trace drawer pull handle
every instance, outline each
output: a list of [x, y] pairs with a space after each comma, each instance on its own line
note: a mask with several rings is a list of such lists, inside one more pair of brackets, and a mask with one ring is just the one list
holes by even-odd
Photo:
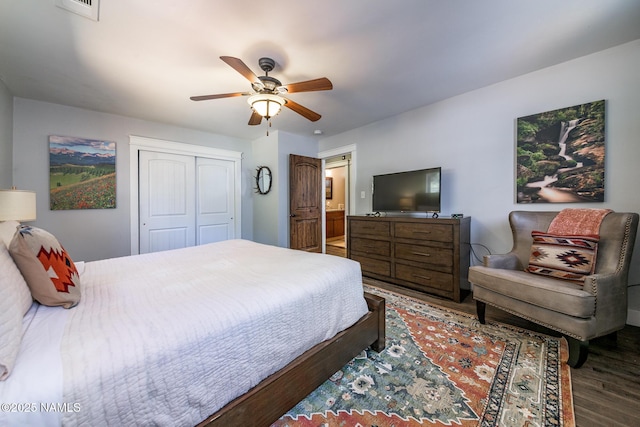
[[431, 277], [425, 276], [414, 274], [413, 276], [416, 278], [428, 280], [431, 280]]
[[414, 255], [429, 257], [432, 256], [428, 253], [414, 252], [411, 253]]

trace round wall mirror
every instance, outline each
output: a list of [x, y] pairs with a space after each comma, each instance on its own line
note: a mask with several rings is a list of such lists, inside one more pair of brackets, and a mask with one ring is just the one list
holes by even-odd
[[260, 194], [266, 194], [270, 191], [272, 183], [272, 174], [270, 169], [266, 166], [261, 166], [257, 168], [256, 182], [257, 188], [257, 192]]

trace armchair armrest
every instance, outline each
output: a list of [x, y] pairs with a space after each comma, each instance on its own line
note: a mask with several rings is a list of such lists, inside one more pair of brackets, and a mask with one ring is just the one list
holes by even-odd
[[597, 337], [623, 328], [626, 322], [628, 302], [627, 299], [627, 284], [625, 279], [620, 274], [612, 273], [598, 273], [586, 277], [583, 288], [586, 291], [592, 294], [595, 298], [595, 310], [594, 317], [598, 319], [598, 328], [596, 332]]
[[598, 274], [593, 274], [586, 277], [583, 287], [584, 290], [593, 294], [600, 300], [601, 299], [609, 298], [614, 295], [625, 294], [626, 296], [626, 284], [622, 279], [619, 274], [611, 273], [596, 273]]
[[515, 270], [521, 270], [524, 268], [521, 263], [518, 257], [515, 253], [511, 252], [506, 254], [499, 254], [485, 255], [483, 259], [483, 263], [485, 267], [502, 269]]

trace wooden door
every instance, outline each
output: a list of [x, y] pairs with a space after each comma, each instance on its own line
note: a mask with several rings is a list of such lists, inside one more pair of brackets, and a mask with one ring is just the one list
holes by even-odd
[[235, 170], [233, 161], [196, 157], [197, 201], [196, 228], [197, 229], [196, 240], [197, 245], [227, 240], [235, 238], [235, 223], [234, 219], [235, 203], [235, 188], [234, 184]]
[[290, 161], [289, 172], [290, 222], [290, 248], [313, 252], [322, 252], [322, 207], [324, 186], [322, 180], [322, 167], [320, 159], [295, 155], [291, 154], [289, 157]]
[[146, 253], [191, 246], [195, 245], [195, 158], [190, 156], [144, 151], [139, 151], [139, 237], [140, 253]]

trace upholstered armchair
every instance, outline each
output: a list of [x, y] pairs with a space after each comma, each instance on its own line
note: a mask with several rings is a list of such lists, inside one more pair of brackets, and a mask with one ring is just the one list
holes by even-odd
[[[508, 214], [513, 237], [513, 249], [507, 254], [484, 256], [484, 266], [472, 266], [469, 271], [469, 280], [472, 284], [473, 297], [476, 301], [478, 320], [484, 324], [486, 304], [490, 305], [559, 332], [566, 337], [569, 343], [569, 365], [575, 368], [579, 367], [587, 360], [589, 340], [603, 336], [613, 334], [625, 326], [627, 314], [627, 289], [628, 273], [638, 225], [639, 216], [635, 213], [608, 213], [601, 220], [593, 254], [594, 266], [593, 272], [587, 272], [581, 280], [569, 280], [557, 278], [546, 268], [530, 269], [542, 274], [535, 274], [529, 271], [530, 263], [534, 264], [532, 231], [546, 232], [558, 212], [539, 212], [515, 211]], [[582, 259], [578, 249], [578, 260]], [[541, 252], [546, 252], [543, 246]]]

